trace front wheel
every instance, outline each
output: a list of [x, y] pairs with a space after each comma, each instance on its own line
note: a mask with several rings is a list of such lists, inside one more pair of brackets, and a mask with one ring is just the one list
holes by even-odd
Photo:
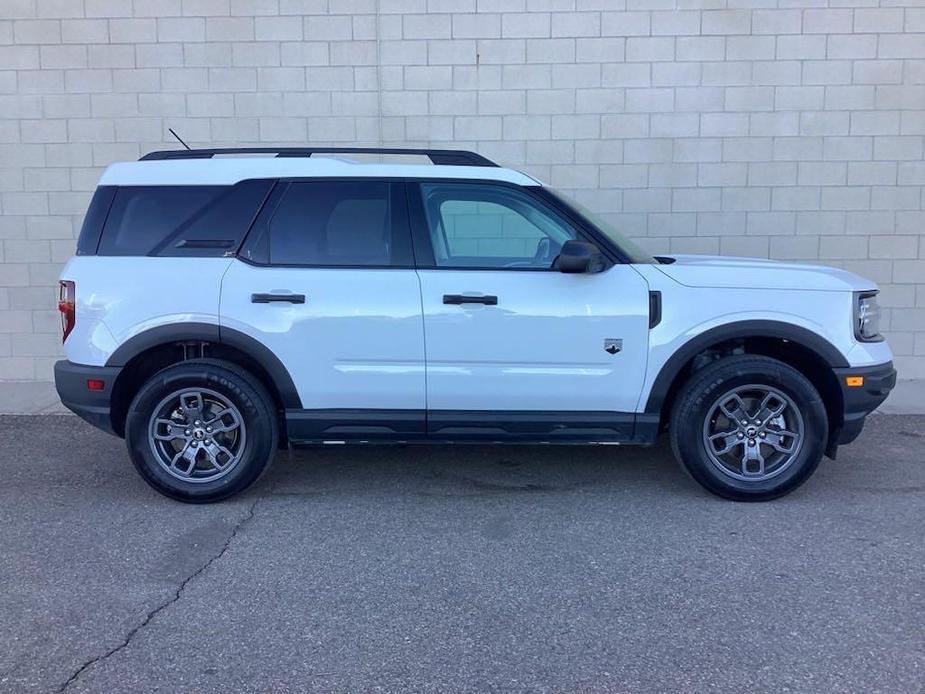
[[276, 449], [278, 436], [276, 411], [272, 399], [259, 381], [235, 364], [218, 360], [198, 360], [172, 365], [159, 372], [143, 385], [130, 406], [126, 423], [126, 440], [134, 465], [146, 482], [163, 494], [177, 500], [194, 503], [214, 502], [241, 492], [255, 482], [268, 466]]
[[794, 490], [811, 476], [823, 456], [828, 433], [828, 423], [824, 403], [813, 385], [799, 372], [783, 362], [764, 356], [741, 355], [721, 359], [695, 373], [679, 394], [671, 417], [670, 436], [675, 456], [690, 475], [706, 489], [722, 497], [742, 501], [762, 501], [777, 498]]

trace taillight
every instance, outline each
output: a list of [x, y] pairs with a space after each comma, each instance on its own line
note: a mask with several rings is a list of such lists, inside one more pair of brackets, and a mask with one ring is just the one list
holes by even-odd
[[61, 314], [62, 328], [63, 333], [62, 342], [66, 340], [68, 336], [75, 326], [76, 316], [75, 298], [76, 292], [75, 282], [67, 280], [61, 280], [59, 283], [59, 294], [58, 309]]

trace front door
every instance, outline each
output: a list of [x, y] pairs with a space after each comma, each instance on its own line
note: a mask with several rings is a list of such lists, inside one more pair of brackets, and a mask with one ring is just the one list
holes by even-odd
[[417, 223], [416, 244], [426, 241], [433, 256], [431, 267], [424, 269], [418, 252], [426, 344], [428, 432], [435, 437], [499, 439], [525, 438], [621, 440], [632, 436], [633, 415], [645, 376], [648, 332], [648, 286], [631, 265], [615, 264], [596, 274], [565, 274], [551, 268], [561, 246], [567, 239], [582, 238], [575, 226], [533, 194], [513, 186], [488, 182], [459, 183], [434, 181], [412, 187]]
[[245, 333], [267, 346], [287, 368], [301, 399], [302, 411], [287, 411], [289, 434], [294, 440], [334, 440], [392, 438], [397, 434], [420, 435], [424, 432], [425, 400], [424, 344], [419, 282], [413, 266], [404, 184], [370, 180], [325, 180], [279, 181], [239, 256], [222, 280], [221, 326]]

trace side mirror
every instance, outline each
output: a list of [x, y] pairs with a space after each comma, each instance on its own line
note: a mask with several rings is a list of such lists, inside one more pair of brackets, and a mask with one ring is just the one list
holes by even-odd
[[565, 242], [562, 246], [556, 262], [560, 272], [567, 273], [592, 273], [601, 272], [604, 268], [604, 259], [599, 249], [592, 243], [585, 241], [572, 239]]

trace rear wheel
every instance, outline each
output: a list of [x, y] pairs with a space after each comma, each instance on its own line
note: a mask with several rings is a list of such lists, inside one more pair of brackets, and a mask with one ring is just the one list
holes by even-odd
[[823, 456], [828, 429], [825, 405], [812, 384], [799, 372], [788, 365], [769, 357], [742, 355], [722, 359], [695, 373], [678, 395], [671, 420], [671, 443], [677, 459], [693, 478], [714, 494], [740, 501], [761, 501], [780, 497], [794, 490], [811, 476]]
[[219, 360], [199, 360], [173, 365], [157, 373], [141, 388], [129, 409], [126, 424], [126, 441], [134, 464], [146, 482], [163, 494], [180, 501], [202, 503], [221, 500], [244, 490], [256, 481], [268, 466], [277, 446], [277, 419], [273, 401], [260, 382], [235, 364]]

